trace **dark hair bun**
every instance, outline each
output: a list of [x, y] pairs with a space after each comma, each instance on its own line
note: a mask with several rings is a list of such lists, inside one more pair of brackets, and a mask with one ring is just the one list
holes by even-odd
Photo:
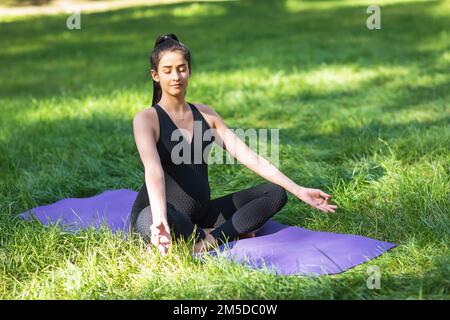
[[171, 34], [167, 34], [159, 36], [155, 43], [155, 47], [167, 40], [171, 39], [176, 41], [179, 42], [178, 38], [174, 34], [170, 33]]

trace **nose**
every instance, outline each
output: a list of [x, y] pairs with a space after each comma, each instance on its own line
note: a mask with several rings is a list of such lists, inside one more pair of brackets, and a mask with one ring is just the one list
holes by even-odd
[[178, 71], [175, 71], [173, 75], [172, 76], [173, 81], [174, 80], [178, 80], [180, 77], [180, 75]]

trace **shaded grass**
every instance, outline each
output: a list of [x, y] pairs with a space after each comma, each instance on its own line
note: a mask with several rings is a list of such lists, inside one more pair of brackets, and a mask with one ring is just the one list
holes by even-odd
[[[382, 6], [382, 31], [368, 31], [365, 26], [367, 2], [358, 1], [296, 2], [241, 1], [161, 5], [82, 15], [82, 31], [65, 30], [65, 15], [1, 21], [0, 127], [0, 295], [3, 299], [63, 298], [106, 299], [110, 298], [287, 299], [315, 298], [330, 299], [392, 299], [403, 298], [448, 299], [449, 275], [448, 246], [449, 224], [449, 83], [449, 1], [383, 1]], [[280, 169], [300, 185], [320, 188], [332, 194], [340, 209], [337, 215], [325, 215], [308, 207], [289, 194], [289, 202], [274, 220], [315, 230], [358, 234], [396, 243], [400, 246], [376, 259], [339, 275], [315, 278], [274, 276], [223, 261], [210, 260], [203, 264], [193, 260], [183, 244], [173, 246], [174, 254], [162, 259], [138, 241], [115, 235], [107, 230], [86, 230], [75, 235], [65, 233], [58, 228], [14, 220], [15, 215], [35, 206], [53, 202], [65, 197], [88, 197], [108, 189], [128, 188], [138, 190], [143, 182], [143, 170], [134, 143], [131, 125], [134, 114], [149, 105], [152, 92], [147, 57], [156, 36], [166, 32], [176, 33], [193, 52], [193, 73], [188, 91], [187, 101], [208, 104], [218, 111], [232, 128], [280, 128]], [[260, 183], [262, 179], [241, 165], [210, 165], [210, 178], [213, 198]], [[377, 265], [382, 271], [381, 290], [370, 290], [366, 288], [367, 265]]]

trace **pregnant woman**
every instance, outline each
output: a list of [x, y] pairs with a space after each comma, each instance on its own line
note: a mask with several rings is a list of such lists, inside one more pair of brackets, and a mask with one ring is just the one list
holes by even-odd
[[[164, 256], [168, 251], [172, 234], [175, 238], [194, 239], [193, 252], [200, 252], [234, 239], [254, 236], [254, 231], [262, 226], [282, 208], [287, 202], [286, 190], [313, 207], [325, 212], [334, 212], [337, 206], [328, 204], [328, 200], [331, 196], [318, 189], [307, 188], [297, 185], [268, 161], [254, 152], [227, 127], [220, 115], [209, 106], [203, 104], [186, 102], [185, 97], [191, 70], [191, 55], [189, 49], [173, 34], [166, 34], [157, 38], [150, 58], [151, 74], [153, 81], [153, 96], [152, 107], [140, 111], [133, 120], [133, 128], [136, 145], [145, 170], [145, 182], [140, 190], [134, 203], [131, 215], [131, 230], [141, 235], [146, 242], [152, 242]], [[207, 156], [213, 142], [217, 143], [236, 159], [269, 182], [236, 192], [214, 199], [210, 199]], [[203, 139], [207, 130], [213, 133], [210, 139]]]

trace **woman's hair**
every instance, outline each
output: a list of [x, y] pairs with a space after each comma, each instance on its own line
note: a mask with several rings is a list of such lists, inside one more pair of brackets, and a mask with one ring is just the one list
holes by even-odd
[[[158, 70], [158, 66], [163, 52], [168, 51], [173, 51], [180, 50], [188, 64], [189, 74], [191, 74], [191, 55], [189, 50], [183, 43], [179, 42], [178, 38], [174, 34], [170, 33], [159, 36], [155, 42], [155, 44], [150, 56], [150, 61], [151, 69]], [[156, 104], [161, 99], [162, 93], [160, 83], [153, 80], [153, 93], [152, 106]]]

